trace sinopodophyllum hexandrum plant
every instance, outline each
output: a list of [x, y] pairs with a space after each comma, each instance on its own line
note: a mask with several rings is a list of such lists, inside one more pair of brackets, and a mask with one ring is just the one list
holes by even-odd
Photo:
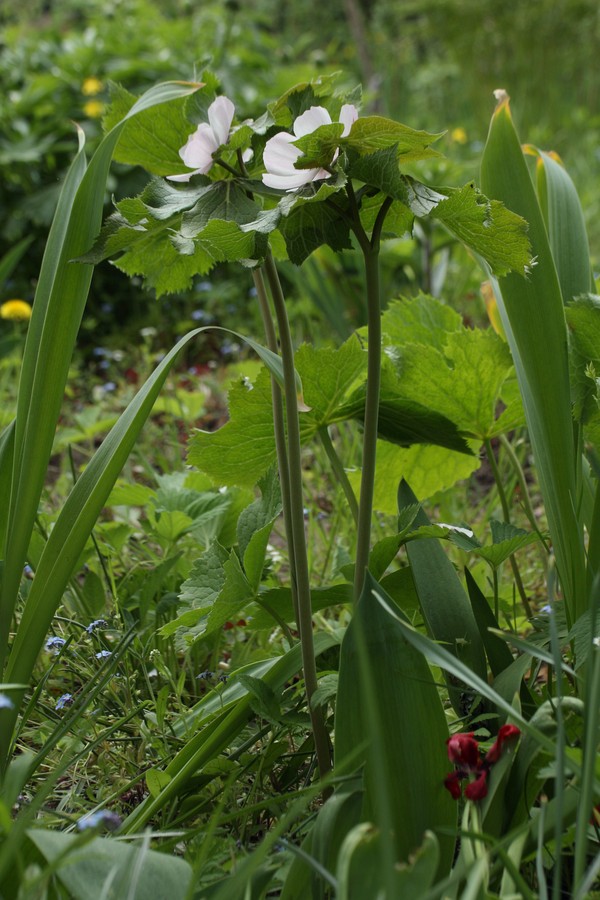
[[[342, 648], [336, 774], [365, 765], [365, 779], [353, 802], [359, 830], [370, 820], [382, 836], [371, 845], [364, 832], [320, 830], [338, 859], [337, 886], [348, 893], [352, 868], [364, 856], [383, 861], [383, 888], [391, 898], [396, 888], [394, 862], [415, 850], [424, 828], [438, 828], [447, 838], [433, 841], [433, 872], [447, 877], [452, 859], [456, 812], [448, 794], [434, 789], [445, 769], [446, 720], [425, 658], [436, 644], [417, 644], [409, 625], [390, 609], [384, 590], [365, 575], [369, 561], [376, 442], [384, 408], [386, 425], [401, 443], [437, 441], [441, 422], [417, 407], [379, 402], [382, 367], [378, 256], [381, 240], [409, 232], [415, 217], [434, 216], [483, 259], [496, 277], [527, 274], [531, 258], [524, 219], [480, 194], [472, 183], [451, 191], [427, 186], [408, 173], [419, 160], [432, 156], [435, 137], [380, 117], [360, 116], [349, 99], [334, 95], [332, 83], [317, 82], [292, 89], [256, 120], [233, 127], [234, 104], [213, 92], [165, 85], [138, 101], [118, 89], [107, 125], [111, 129], [85, 175], [82, 152], [73, 165], [53, 229], [29, 338], [16, 423], [2, 438], [2, 471], [10, 471], [11, 504], [2, 526], [6, 547], [0, 619], [6, 693], [13, 706], [0, 712], [6, 723], [0, 747], [6, 768], [18, 707], [48, 626], [74, 564], [178, 350], [198, 332], [186, 336], [165, 359], [114, 428], [78, 482], [49, 539], [9, 651], [8, 637], [30, 534], [71, 349], [89, 283], [91, 262], [119, 254], [118, 265], [131, 274], [142, 274], [159, 293], [186, 287], [194, 274], [206, 272], [218, 261], [240, 261], [251, 269], [264, 321], [267, 349], [249, 340], [271, 372], [274, 430], [300, 645], [265, 670], [263, 677], [273, 688], [284, 683], [301, 659], [321, 776], [330, 772], [330, 748], [322, 708], [310, 702], [317, 689], [316, 652], [328, 642], [312, 635], [312, 606], [303, 517], [300, 425], [301, 387], [294, 368], [294, 351], [273, 250], [300, 265], [322, 242], [340, 250], [355, 241], [364, 257], [367, 286], [368, 339], [366, 384], [346, 413], [363, 419], [362, 478], [358, 505], [346, 491], [357, 525], [354, 589], [358, 617]], [[248, 697], [224, 705], [220, 715], [191, 739], [161, 774], [160, 788], [126, 820], [124, 831], [136, 831], [176, 796], [193, 773], [222, 750], [243, 727], [252, 710]], [[447, 617], [425, 604], [424, 616], [436, 641], [454, 621], [456, 653], [439, 654], [435, 661], [515, 720], [550, 753], [555, 745], [486, 685], [484, 652], [470, 607], [455, 589]], [[97, 229], [103, 181], [117, 138], [116, 159], [143, 165], [156, 176], [140, 197], [122, 202], [87, 256]], [[407, 540], [418, 509], [413, 503], [412, 512], [400, 516], [399, 531]], [[490, 874], [474, 841], [478, 878]], [[330, 453], [337, 477], [344, 483], [344, 468]], [[504, 768], [489, 791], [499, 797]], [[405, 427], [410, 416], [419, 423], [418, 436]], [[388, 547], [369, 566], [379, 572]], [[360, 733], [381, 736], [360, 747]], [[80, 300], [75, 317], [69, 302], [74, 295]], [[477, 816], [464, 826], [480, 832]], [[456, 884], [471, 864], [467, 854]], [[460, 440], [460, 434], [446, 432], [443, 440]], [[393, 700], [394, 722], [385, 721]], [[33, 430], [41, 422], [42, 441]], [[424, 790], [407, 790], [408, 781]]]

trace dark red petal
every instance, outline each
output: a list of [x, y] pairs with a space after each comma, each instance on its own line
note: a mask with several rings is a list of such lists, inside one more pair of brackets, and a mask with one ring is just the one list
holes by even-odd
[[504, 743], [509, 740], [517, 738], [521, 733], [519, 728], [511, 724], [504, 724], [499, 730], [497, 738], [490, 748], [486, 755], [486, 763], [491, 764], [497, 762], [501, 755]]
[[473, 770], [478, 768], [480, 763], [479, 748], [478, 743], [474, 738], [473, 733], [460, 733], [451, 736], [446, 742], [448, 749], [448, 757], [450, 761], [456, 764]]
[[486, 796], [488, 791], [486, 782], [487, 776], [487, 771], [483, 770], [479, 776], [473, 781], [469, 783], [465, 789], [465, 797], [472, 801], [477, 801], [482, 799]]
[[456, 772], [452, 772], [447, 775], [444, 780], [444, 785], [454, 799], [457, 800], [461, 797], [461, 787], [459, 774]]

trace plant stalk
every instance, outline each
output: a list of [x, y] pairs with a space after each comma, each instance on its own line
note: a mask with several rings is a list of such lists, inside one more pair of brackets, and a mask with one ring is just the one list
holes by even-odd
[[298, 609], [298, 625], [301, 642], [303, 669], [318, 766], [321, 778], [325, 777], [331, 769], [331, 757], [330, 744], [323, 711], [321, 707], [313, 709], [312, 698], [318, 687], [313, 638], [312, 613], [304, 514], [300, 433], [294, 362], [294, 351], [285, 300], [272, 254], [268, 252], [265, 264], [265, 269], [270, 289], [279, 331], [280, 347], [284, 376], [284, 388], [287, 428], [287, 444], [290, 499], [290, 513], [295, 556], [295, 567]]
[[[291, 512], [290, 478], [284, 419], [283, 399], [280, 386], [272, 375], [271, 384], [274, 431], [281, 491], [284, 526], [286, 535], [291, 575], [291, 590], [293, 606], [296, 622], [299, 618], [298, 595], [296, 577], [295, 547], [293, 535]], [[261, 269], [255, 269], [252, 274], [257, 293], [268, 348], [273, 352], [278, 353], [278, 341], [266, 289], [263, 273]]]
[[366, 398], [363, 438], [361, 484], [359, 502], [354, 590], [354, 601], [358, 603], [369, 559], [376, 459], [376, 452], [381, 374], [381, 323], [380, 314], [378, 249], [370, 248], [364, 252], [367, 294], [368, 330], [368, 352]]

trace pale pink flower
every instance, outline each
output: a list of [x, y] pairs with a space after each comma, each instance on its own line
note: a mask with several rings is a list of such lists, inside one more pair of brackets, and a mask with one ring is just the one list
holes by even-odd
[[[323, 107], [313, 106], [296, 119], [293, 126], [293, 135], [282, 131], [266, 142], [263, 159], [267, 171], [262, 177], [263, 183], [269, 187], [290, 191], [300, 188], [316, 180], [329, 178], [331, 173], [323, 168], [296, 169], [295, 164], [304, 154], [294, 145], [294, 141], [313, 132], [322, 125], [333, 124], [329, 112]], [[339, 121], [343, 126], [342, 138], [347, 136], [359, 113], [352, 104], [345, 104], [340, 111]], [[332, 164], [339, 154], [337, 150], [331, 160]]]
[[195, 132], [191, 134], [186, 143], [180, 150], [179, 154], [185, 165], [194, 170], [186, 174], [167, 176], [170, 181], [188, 182], [193, 175], [200, 174], [207, 174], [214, 164], [213, 155], [220, 147], [228, 142], [235, 110], [234, 104], [226, 96], [219, 96], [208, 107], [208, 123], [200, 123]]

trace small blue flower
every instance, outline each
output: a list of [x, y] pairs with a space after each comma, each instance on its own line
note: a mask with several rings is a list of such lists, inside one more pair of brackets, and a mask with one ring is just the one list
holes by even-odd
[[108, 810], [99, 810], [85, 816], [78, 820], [76, 828], [80, 831], [95, 828], [102, 826], [109, 831], [114, 831], [118, 829], [122, 823], [121, 818], [115, 813]]
[[66, 641], [62, 638], [58, 636], [53, 636], [48, 638], [45, 644], [45, 649], [48, 651], [53, 651], [57, 652], [59, 650], [65, 645]]
[[54, 707], [58, 710], [63, 709], [72, 705], [74, 701], [73, 695], [67, 693], [59, 697]]
[[112, 382], [109, 381], [104, 384], [103, 387], [104, 392], [111, 392], [115, 391], [117, 387], [116, 383]]
[[198, 309], [191, 312], [191, 317], [194, 321], [201, 322], [208, 322], [212, 321], [212, 317], [202, 309]]
[[86, 633], [91, 634], [97, 629], [104, 628], [108, 628], [108, 624], [106, 620], [101, 618], [91, 622], [86, 628]]
[[111, 656], [111, 651], [105, 650], [101, 650], [95, 654], [96, 659], [105, 659]]
[[202, 672], [197, 676], [196, 675], [196, 680], [202, 680], [209, 681], [213, 679], [214, 677], [214, 672], [207, 670]]
[[196, 290], [199, 292], [209, 292], [212, 288], [212, 282], [204, 280], [196, 284]]
[[14, 705], [13, 701], [4, 693], [0, 693], [0, 709], [13, 709]]
[[26, 578], [32, 579], [34, 575], [33, 569], [28, 564], [24, 566], [24, 570], [23, 571]]
[[553, 610], [551, 605], [549, 604], [545, 604], [547, 605], [542, 606], [540, 611], [544, 613], [549, 615], [552, 614]]
[[95, 347], [92, 352], [94, 356], [105, 356], [110, 353], [109, 352], [106, 348], [100, 347]]

